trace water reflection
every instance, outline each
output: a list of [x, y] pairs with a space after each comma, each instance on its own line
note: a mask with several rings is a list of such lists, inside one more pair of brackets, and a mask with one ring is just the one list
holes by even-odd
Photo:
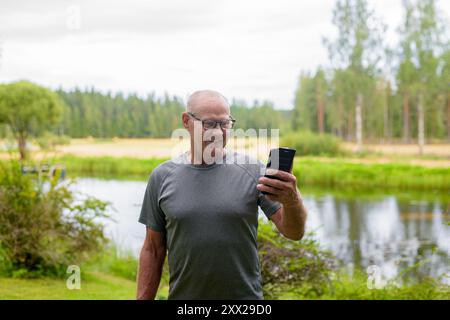
[[322, 244], [333, 251], [335, 255], [347, 264], [361, 266], [365, 268], [374, 264], [379, 266], [386, 277], [390, 278], [396, 275], [400, 271], [419, 262], [424, 261], [423, 265], [413, 272], [414, 277], [429, 275], [439, 276], [449, 271], [450, 234], [449, 229], [444, 223], [450, 219], [446, 204], [433, 201], [428, 202], [400, 201], [394, 196], [386, 196], [376, 200], [342, 199], [328, 195], [321, 197], [306, 197], [305, 201], [310, 213], [309, 218], [309, 229], [316, 229], [316, 235]]
[[[439, 276], [449, 272], [450, 227], [444, 223], [450, 221], [449, 202], [435, 199], [418, 201], [414, 198], [402, 198], [392, 195], [379, 196], [375, 199], [348, 196], [344, 197], [335, 195], [331, 192], [318, 194], [303, 192], [304, 201], [309, 213], [307, 227], [308, 231], [314, 231], [317, 238], [324, 247], [330, 249], [351, 271], [353, 266], [367, 267], [371, 265], [378, 265], [385, 276], [391, 278], [400, 271], [421, 261], [426, 261], [420, 266], [409, 273], [412, 278], [419, 278], [426, 275]], [[80, 178], [74, 188], [84, 193], [112, 203], [114, 209], [110, 213], [117, 223], [107, 222], [107, 233], [120, 247], [130, 249], [137, 256], [145, 234], [145, 228], [137, 222], [146, 182], [107, 180], [88, 178]], [[449, 277], [443, 281], [450, 282]]]

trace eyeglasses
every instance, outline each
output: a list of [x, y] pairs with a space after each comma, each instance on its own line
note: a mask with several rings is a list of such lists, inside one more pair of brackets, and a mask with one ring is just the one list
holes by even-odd
[[210, 129], [215, 129], [217, 126], [217, 124], [220, 124], [221, 129], [232, 129], [236, 120], [231, 116], [229, 116], [229, 119], [220, 120], [216, 120], [206, 119], [204, 120], [200, 119], [194, 114], [190, 112], [187, 112], [187, 114], [196, 120], [201, 121], [202, 123], [203, 129], [207, 130]]

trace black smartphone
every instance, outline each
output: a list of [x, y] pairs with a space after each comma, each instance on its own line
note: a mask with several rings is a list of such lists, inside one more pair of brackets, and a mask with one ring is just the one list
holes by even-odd
[[[282, 147], [283, 148], [276, 148], [270, 150], [268, 162], [266, 168], [267, 170], [268, 168], [289, 172], [292, 170], [294, 155], [295, 157], [296, 150], [294, 149]], [[265, 177], [280, 180], [277, 176], [265, 175]], [[271, 194], [266, 192], [262, 191], [263, 194]]]

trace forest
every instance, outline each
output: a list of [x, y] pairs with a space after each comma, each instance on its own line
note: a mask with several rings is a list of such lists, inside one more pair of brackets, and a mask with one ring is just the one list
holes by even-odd
[[[68, 92], [59, 89], [57, 92], [64, 102], [63, 110], [60, 124], [56, 126], [55, 133], [76, 138], [92, 136], [98, 138], [127, 137], [169, 137], [174, 129], [181, 127], [181, 113], [185, 108], [183, 100], [179, 97], [165, 94], [163, 98], [158, 97], [153, 93], [144, 98], [134, 94], [126, 96], [120, 93], [114, 95], [110, 93], [104, 94], [93, 89], [82, 91], [78, 89]], [[287, 121], [282, 121], [286, 112], [277, 111], [270, 102], [265, 101], [261, 102], [255, 100], [252, 106], [246, 105], [245, 101], [232, 100], [230, 103], [231, 107], [231, 114], [238, 120], [237, 127], [242, 128], [280, 128]]]

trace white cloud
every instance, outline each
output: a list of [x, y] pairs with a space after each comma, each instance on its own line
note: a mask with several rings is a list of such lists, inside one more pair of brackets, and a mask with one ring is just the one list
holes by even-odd
[[[245, 98], [249, 103], [254, 99], [267, 99], [273, 101], [278, 108], [291, 108], [298, 76], [301, 70], [311, 70], [327, 61], [327, 53], [322, 44], [322, 37], [334, 33], [331, 20], [334, 1], [255, 0], [239, 1], [235, 0], [219, 1], [202, 0], [188, 1], [139, 0], [123, 1], [89, 0], [79, 1], [33, 1], [3, 0], [0, 6], [0, 39], [3, 43], [0, 70], [0, 82], [27, 79], [53, 87], [94, 86], [99, 89], [128, 92], [134, 91], [144, 95], [152, 91], [161, 94], [165, 91], [185, 97], [188, 93], [201, 88], [211, 88], [221, 91], [228, 97]], [[393, 29], [401, 20], [401, 1], [372, 0], [376, 10]], [[67, 29], [68, 10], [69, 6], [79, 6], [81, 15], [79, 31]], [[440, 5], [448, 13], [450, 9], [447, 1], [441, 1]], [[391, 32], [388, 40], [393, 41], [395, 34]]]

